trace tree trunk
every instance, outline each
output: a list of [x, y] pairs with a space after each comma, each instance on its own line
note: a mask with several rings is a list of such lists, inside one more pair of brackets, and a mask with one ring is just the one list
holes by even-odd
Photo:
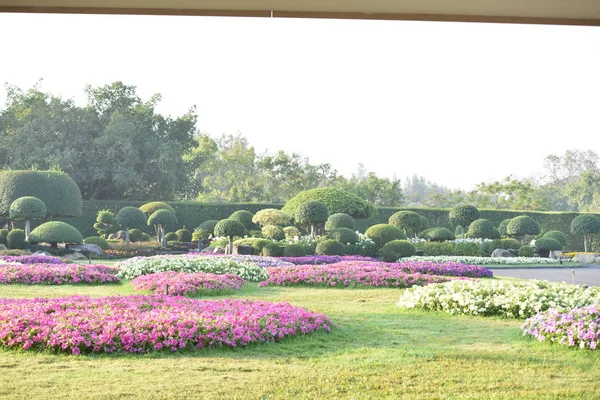
[[27, 241], [29, 240], [30, 228], [30, 221], [28, 218], [25, 222], [25, 240]]
[[165, 229], [164, 225], [162, 225], [160, 226], [161, 242], [161, 247], [166, 248], [167, 246], [166, 240]]
[[485, 253], [485, 245], [484, 238], [481, 238], [481, 255], [483, 256]]
[[233, 236], [230, 236], [229, 239], [229, 247], [228, 254], [233, 254]]
[[125, 233], [126, 245], [128, 248], [130, 244], [129, 233], [129, 227], [126, 226], [125, 229]]
[[587, 234], [584, 233], [583, 235], [584, 237], [584, 251], [587, 252], [588, 252], [588, 245]]
[[315, 239], [314, 238], [315, 236], [314, 233], [314, 226], [315, 225], [311, 224], [311, 238]]
[[155, 229], [157, 241], [160, 245], [162, 243], [161, 236], [161, 231], [160, 226], [154, 225]]
[[465, 233], [464, 228], [461, 224], [461, 237], [462, 239], [466, 238], [464, 237]]

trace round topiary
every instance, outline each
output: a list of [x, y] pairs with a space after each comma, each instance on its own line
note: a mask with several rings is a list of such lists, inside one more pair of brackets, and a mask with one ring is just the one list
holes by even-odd
[[587, 214], [583, 214], [574, 218], [571, 223], [571, 233], [583, 235], [584, 239], [584, 251], [587, 252], [588, 250], [588, 235], [600, 232], [600, 219], [593, 215]]
[[33, 243], [49, 243], [53, 248], [57, 248], [57, 243], [81, 243], [83, 240], [81, 233], [74, 227], [64, 222], [58, 221], [51, 221], [42, 224], [33, 230], [30, 234], [29, 241]]
[[284, 247], [283, 252], [283, 256], [286, 257], [303, 257], [307, 255], [305, 248], [302, 245], [298, 244], [292, 244]]
[[357, 196], [339, 189], [331, 188], [318, 188], [301, 192], [287, 202], [281, 210], [295, 216], [297, 208], [302, 204], [311, 201], [318, 201], [324, 203], [331, 214], [340, 213], [344, 213], [358, 219], [368, 218], [376, 215], [376, 208], [361, 198]]
[[152, 214], [148, 219], [147, 224], [152, 225], [160, 226], [166, 228], [172, 228], [176, 226], [178, 222], [176, 216], [171, 212], [165, 209], [159, 209]]
[[30, 196], [27, 196], [16, 199], [10, 206], [9, 211], [9, 215], [11, 219], [16, 220], [26, 220], [40, 218], [44, 218], [46, 215], [46, 207], [43, 201], [36, 197]]
[[280, 210], [274, 209], [264, 209], [257, 212], [252, 219], [252, 222], [261, 226], [273, 225], [281, 227], [290, 225], [292, 223], [293, 217], [289, 214]]
[[176, 213], [173, 207], [172, 207], [168, 204], [164, 202], [151, 202], [143, 205], [138, 208], [148, 217], [155, 213], [156, 211], [161, 210], [165, 210], [169, 211], [173, 214], [175, 215]]
[[317, 244], [315, 251], [317, 255], [343, 255], [344, 249], [344, 245], [340, 242], [336, 240], [327, 239], [322, 241]]
[[449, 229], [442, 227], [436, 227], [434, 228], [430, 228], [421, 233], [422, 238], [434, 242], [441, 242], [451, 240], [455, 240], [455, 236]]
[[214, 235], [214, 230], [216, 226], [219, 221], [217, 220], [208, 220], [201, 223], [196, 230], [200, 235], [202, 237], [206, 239], [211, 235]]
[[515, 239], [509, 238], [507, 239], [502, 239], [500, 242], [503, 250], [504, 249], [519, 249], [521, 246], [520, 242]]
[[512, 219], [505, 219], [499, 224], [498, 229], [499, 232], [502, 238], [507, 236], [507, 227], [511, 220]]
[[271, 244], [277, 244], [272, 241], [268, 239], [251, 237], [247, 238], [239, 239], [234, 242], [235, 245], [245, 245], [253, 247], [255, 255], [262, 255], [262, 250], [266, 245]]
[[192, 238], [192, 234], [189, 230], [185, 229], [180, 229], [175, 232], [179, 242], [191, 242]]
[[176, 242], [178, 241], [178, 237], [176, 233], [174, 232], [169, 232], [165, 234], [165, 240], [168, 242]]
[[8, 245], [7, 244], [7, 237], [9, 233], [10, 232], [6, 229], [0, 229], [0, 244]]
[[147, 221], [146, 215], [140, 209], [131, 206], [127, 206], [120, 209], [115, 218], [118, 225], [120, 225], [123, 227], [132, 229], [133, 228], [141, 228], [146, 225]]
[[422, 225], [422, 221], [421, 217], [418, 213], [411, 211], [400, 211], [395, 213], [389, 218], [388, 223], [401, 229], [408, 235], [411, 234], [415, 234], [425, 229]]
[[462, 226], [458, 225], [459, 226], [456, 226], [454, 233], [455, 237], [459, 237], [460, 236], [464, 233], [466, 232]]
[[454, 225], [459, 225], [464, 227], [468, 227], [472, 222], [480, 218], [480, 214], [477, 208], [471, 205], [459, 205], [454, 207], [450, 210], [448, 215], [450, 222]]
[[98, 236], [92, 236], [84, 239], [83, 243], [86, 244], [92, 244], [97, 245], [103, 250], [109, 249], [109, 245], [107, 241], [105, 239]]
[[535, 248], [538, 249], [550, 251], [561, 251], [563, 247], [559, 241], [551, 238], [540, 238], [535, 240]]
[[129, 232], [129, 237], [131, 241], [136, 242], [143, 241], [144, 239], [144, 232], [138, 229], [131, 229]]
[[420, 216], [421, 225], [421, 229], [424, 230], [429, 229], [430, 225], [429, 220], [423, 216]]
[[9, 171], [0, 171], [0, 216], [8, 216], [11, 204], [17, 199], [26, 196], [32, 196], [38, 198], [45, 204], [47, 217], [77, 217], [81, 215], [82, 209], [82, 201], [80, 189], [72, 179], [62, 172], [48, 171], [20, 171], [13, 170]]
[[309, 201], [299, 205], [296, 209], [295, 218], [296, 223], [305, 226], [310, 226], [311, 230], [311, 236], [314, 236], [316, 226], [323, 224], [327, 221], [329, 214], [327, 206], [323, 203], [319, 201]]
[[406, 236], [403, 231], [399, 228], [388, 224], [379, 224], [369, 227], [365, 233], [366, 236], [372, 240], [376, 244], [379, 249], [383, 247], [387, 243], [393, 240], [406, 240]]
[[233, 250], [233, 238], [236, 236], [243, 236], [245, 229], [241, 223], [237, 221], [228, 219], [225, 219], [218, 222], [216, 226], [214, 232], [216, 236], [223, 236], [229, 238], [229, 254], [231, 254]]
[[499, 234], [498, 230], [494, 227], [490, 221], [486, 219], [477, 219], [471, 223], [467, 232], [466, 235], [469, 238], [492, 239], [499, 239]]
[[325, 231], [332, 231], [339, 228], [346, 228], [350, 229], [354, 231], [356, 230], [356, 223], [354, 219], [350, 215], [343, 213], [337, 213], [329, 216], [325, 224]]
[[403, 240], [394, 240], [385, 244], [381, 250], [383, 261], [388, 262], [396, 262], [401, 258], [408, 257], [412, 256], [416, 254], [416, 247], [411, 243], [407, 241]]
[[263, 236], [268, 239], [277, 241], [285, 239], [285, 234], [284, 230], [280, 227], [273, 225], [268, 225], [263, 227], [261, 231]]
[[508, 224], [506, 230], [508, 236], [519, 237], [523, 237], [527, 235], [538, 235], [540, 232], [540, 228], [537, 222], [530, 217], [524, 215], [513, 218]]
[[283, 231], [285, 235], [286, 239], [290, 240], [301, 236], [301, 232], [300, 231], [297, 227], [293, 226], [283, 227]]
[[545, 238], [551, 238], [556, 240], [560, 242], [563, 246], [567, 246], [567, 239], [566, 235], [562, 232], [557, 230], [552, 230], [547, 232], [542, 236]]
[[254, 215], [252, 212], [245, 210], [238, 210], [231, 214], [228, 219], [230, 219], [235, 220], [239, 222], [248, 230], [252, 230], [256, 228], [256, 226], [252, 221]]
[[13, 229], [8, 233], [7, 238], [7, 245], [8, 249], [21, 249], [25, 248], [25, 234], [24, 230], [18, 229]]
[[342, 227], [343, 228], [338, 228], [328, 233], [328, 238], [331, 239], [336, 240], [344, 244], [355, 244], [359, 239], [357, 233], [353, 230], [348, 228]]
[[284, 250], [282, 246], [272, 243], [270, 243], [263, 247], [262, 252], [262, 256], [273, 257], [279, 257], [283, 256]]
[[532, 247], [528, 246], [521, 246], [518, 251], [518, 256], [521, 257], [532, 257], [534, 256], [534, 252]]

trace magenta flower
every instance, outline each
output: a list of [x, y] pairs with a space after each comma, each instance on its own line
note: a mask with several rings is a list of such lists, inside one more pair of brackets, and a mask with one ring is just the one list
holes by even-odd
[[97, 264], [0, 264], [0, 284], [20, 284], [33, 285], [37, 284], [56, 285], [78, 283], [103, 283], [118, 282], [120, 279], [115, 275], [119, 268]]
[[135, 290], [149, 290], [157, 294], [182, 295], [199, 293], [204, 290], [217, 291], [232, 289], [237, 290], [242, 289], [244, 283], [243, 279], [234, 274], [228, 274], [220, 275], [208, 273], [192, 273], [169, 271], [140, 276], [132, 280], [132, 285]]

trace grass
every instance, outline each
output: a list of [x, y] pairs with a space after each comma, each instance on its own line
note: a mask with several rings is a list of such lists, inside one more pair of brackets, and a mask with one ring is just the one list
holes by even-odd
[[[578, 351], [522, 338], [519, 327], [522, 321], [471, 317], [458, 317], [445, 314], [401, 310], [395, 307], [401, 291], [393, 289], [335, 289], [260, 287], [253, 283], [241, 291], [227, 296], [287, 302], [327, 314], [339, 326], [331, 332], [287, 339], [279, 343], [252, 346], [246, 349], [216, 349], [171, 354], [71, 356], [46, 352], [0, 350], [0, 399], [128, 399], [133, 398], [160, 399], [221, 398], [225, 399], [406, 398], [560, 398], [593, 399], [600, 390], [600, 353]], [[93, 296], [134, 294], [128, 283], [98, 286], [39, 286], [5, 285], [0, 288], [2, 297], [45, 297], [83, 294]]]

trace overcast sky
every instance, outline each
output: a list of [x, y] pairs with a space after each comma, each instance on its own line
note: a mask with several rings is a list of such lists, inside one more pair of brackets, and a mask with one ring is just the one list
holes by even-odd
[[[328, 162], [347, 177], [360, 164], [382, 176], [404, 178], [415, 173], [446, 187], [470, 189], [478, 182], [501, 179], [510, 174], [522, 177], [541, 172], [544, 156], [575, 148], [600, 151], [598, 123], [600, 118], [600, 28], [582, 27], [384, 21], [362, 21], [135, 16], [109, 16], [0, 14], [0, 80], [27, 89], [43, 77], [42, 89], [82, 103], [85, 84], [100, 86], [118, 80], [136, 87], [144, 99], [157, 92], [164, 96], [158, 112], [178, 117], [196, 104], [200, 131], [214, 135], [241, 132], [259, 152], [282, 149], [308, 156], [313, 163]], [[0, 103], [4, 105], [6, 91], [0, 88]]]

